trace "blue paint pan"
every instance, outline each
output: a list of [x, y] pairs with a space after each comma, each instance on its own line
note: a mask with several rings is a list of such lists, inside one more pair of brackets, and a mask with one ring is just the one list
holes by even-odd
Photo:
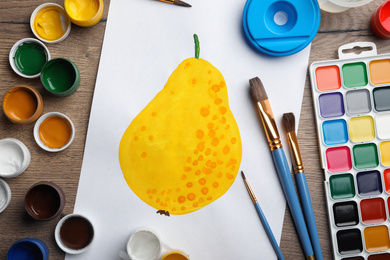
[[243, 25], [244, 33], [250, 45], [260, 52], [274, 56], [285, 56], [297, 53], [306, 47], [313, 39], [317, 33], [320, 22], [320, 9], [317, 0], [275, 0], [271, 1], [257, 0], [247, 0], [243, 14]]

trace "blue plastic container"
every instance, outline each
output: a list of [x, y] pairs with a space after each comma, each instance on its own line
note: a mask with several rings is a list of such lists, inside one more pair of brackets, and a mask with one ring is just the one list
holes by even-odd
[[33, 238], [23, 238], [14, 243], [10, 248], [7, 255], [7, 260], [48, 260], [49, 258], [49, 254], [48, 249], [46, 245], [43, 241]]
[[270, 1], [258, 0], [247, 0], [243, 14], [243, 27], [244, 33], [250, 45], [260, 52], [274, 56], [285, 56], [297, 53], [306, 47], [313, 39], [317, 33], [320, 23], [320, 9], [317, 0], [274, 0]]

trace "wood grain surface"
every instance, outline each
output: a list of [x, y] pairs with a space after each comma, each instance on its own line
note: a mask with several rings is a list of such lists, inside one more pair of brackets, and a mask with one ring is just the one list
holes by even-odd
[[[25, 237], [34, 237], [42, 240], [48, 245], [51, 259], [64, 259], [64, 254], [54, 242], [54, 229], [60, 217], [49, 221], [37, 221], [30, 218], [24, 210], [24, 196], [28, 188], [35, 183], [43, 180], [55, 182], [63, 189], [66, 195], [66, 204], [62, 215], [73, 213], [85, 142], [91, 105], [110, 1], [104, 0], [105, 5], [102, 20], [94, 27], [86, 28], [73, 25], [69, 36], [63, 42], [56, 44], [47, 44], [53, 58], [64, 57], [73, 60], [78, 66], [81, 73], [81, 84], [76, 94], [63, 98], [56, 98], [44, 91], [39, 79], [26, 79], [19, 76], [12, 71], [8, 61], [9, 52], [14, 43], [23, 38], [34, 37], [29, 24], [31, 14], [37, 6], [48, 1], [0, 0], [0, 96], [1, 102], [6, 91], [18, 84], [26, 84], [35, 87], [42, 95], [44, 102], [44, 113], [55, 111], [62, 112], [71, 118], [76, 128], [75, 140], [69, 148], [59, 153], [50, 153], [43, 150], [35, 143], [32, 132], [34, 124], [23, 126], [12, 124], [0, 110], [0, 138], [13, 137], [25, 143], [31, 152], [32, 158], [29, 168], [19, 177], [6, 180], [12, 191], [12, 200], [8, 208], [0, 216], [0, 259], [5, 259], [9, 248], [16, 240]], [[351, 9], [342, 13], [334, 14], [321, 11], [321, 24], [318, 33], [312, 43], [309, 63], [338, 58], [337, 50], [339, 46], [350, 42], [367, 41], [376, 43], [379, 54], [390, 52], [390, 42], [376, 37], [370, 29], [370, 17], [383, 1], [375, 0], [365, 6]], [[309, 78], [307, 77], [302, 108], [299, 126], [298, 136], [306, 174], [323, 251], [324, 259], [332, 259], [327, 213], [323, 186], [324, 174], [320, 166], [319, 153]], [[287, 208], [282, 234], [281, 249], [287, 260], [305, 259], [289, 212]], [[51, 2], [63, 5], [63, 1], [52, 0]], [[195, 5], [197, 1], [190, 3]]]
[[[23, 38], [31, 37], [35, 38], [30, 28], [30, 16], [36, 7], [48, 1], [41, 1], [0, 0], [0, 93], [1, 103], [5, 93], [11, 88], [18, 84], [25, 84], [33, 86], [41, 93], [44, 103], [44, 113], [55, 111], [63, 113], [72, 119], [76, 129], [75, 140], [68, 149], [58, 153], [46, 152], [35, 143], [33, 132], [34, 123], [23, 126], [11, 123], [4, 115], [3, 111], [0, 112], [0, 138], [12, 137], [21, 140], [29, 149], [31, 153], [31, 163], [27, 170], [21, 175], [16, 178], [6, 180], [12, 190], [12, 199], [10, 205], [0, 216], [0, 259], [6, 259], [6, 255], [10, 246], [20, 238], [31, 237], [43, 240], [48, 246], [50, 253], [50, 259], [64, 259], [65, 255], [57, 245], [54, 239], [54, 230], [59, 218], [48, 221], [34, 221], [27, 214], [24, 208], [24, 197], [27, 189], [35, 183], [43, 180], [52, 181], [62, 188], [66, 196], [66, 203], [63, 211], [64, 215], [72, 213], [75, 201], [84, 150], [90, 110], [106, 23], [109, 6], [109, 1], [104, 1], [104, 10], [102, 20], [93, 27], [87, 28], [72, 25], [70, 35], [63, 41], [56, 44], [46, 44], [53, 58], [64, 57], [73, 61], [79, 68], [81, 76], [81, 85], [75, 94], [64, 98], [53, 97], [44, 90], [39, 79], [25, 79], [13, 72], [8, 61], [9, 52], [14, 43]], [[63, 6], [63, 1], [50, 1]]]

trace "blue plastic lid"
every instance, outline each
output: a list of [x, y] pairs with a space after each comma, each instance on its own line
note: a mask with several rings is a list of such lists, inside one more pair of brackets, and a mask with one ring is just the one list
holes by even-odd
[[14, 243], [9, 250], [7, 254], [7, 260], [48, 260], [49, 258], [49, 254], [48, 249], [46, 245], [43, 241], [33, 238], [23, 238]]
[[281, 1], [277, 0], [270, 1], [258, 0], [247, 0], [244, 10], [243, 17], [243, 25], [244, 33], [249, 43], [255, 48], [263, 53], [274, 56], [287, 56], [298, 52], [305, 48], [313, 39], [317, 33], [320, 23], [320, 9], [317, 0], [285, 0]]

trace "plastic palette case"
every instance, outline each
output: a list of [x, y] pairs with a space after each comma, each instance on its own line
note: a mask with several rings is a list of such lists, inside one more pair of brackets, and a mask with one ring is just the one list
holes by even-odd
[[341, 46], [338, 51], [339, 59], [312, 63], [309, 68], [322, 167], [325, 175], [325, 190], [333, 252], [334, 260], [381, 260], [390, 259], [390, 241], [389, 237], [390, 221], [390, 54], [377, 55], [376, 45], [369, 42], [357, 42]]

